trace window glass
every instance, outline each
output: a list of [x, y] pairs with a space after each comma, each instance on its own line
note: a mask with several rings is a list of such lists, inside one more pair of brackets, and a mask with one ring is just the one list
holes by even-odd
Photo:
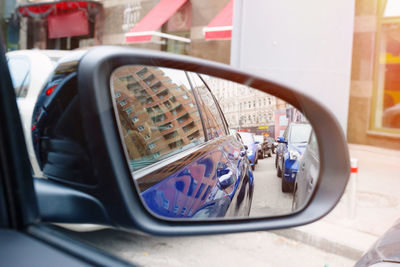
[[204, 122], [206, 129], [207, 134], [209, 139], [220, 137], [225, 135], [224, 125], [223, 120], [216, 104], [211, 93], [203, 82], [197, 74], [193, 73], [189, 73], [189, 77], [190, 77], [194, 87], [197, 91], [199, 96], [199, 104], [201, 108], [204, 118]]
[[15, 92], [17, 97], [26, 97], [26, 96], [28, 92], [30, 80], [30, 65], [29, 60], [27, 57], [19, 56], [10, 58], [9, 57], [8, 64]]
[[312, 132], [308, 146], [309, 148], [315, 156], [319, 158], [318, 144], [317, 143], [316, 137], [314, 133], [315, 132]]
[[135, 171], [182, 151], [204, 142], [204, 133], [194, 97], [186, 75], [183, 71], [161, 68], [132, 65], [118, 68], [112, 75], [112, 87], [115, 96], [121, 96], [116, 106], [121, 127], [121, 131], [129, 156], [131, 170]]
[[294, 124], [291, 126], [290, 137], [290, 142], [295, 143], [307, 143], [310, 136], [310, 131], [311, 133], [312, 128], [310, 124]]
[[379, 56], [377, 60], [377, 79], [376, 83], [377, 97], [374, 103], [374, 113], [373, 128], [377, 129], [381, 128], [400, 129], [400, 38], [400, 23], [386, 23], [381, 25], [381, 37], [379, 41]]

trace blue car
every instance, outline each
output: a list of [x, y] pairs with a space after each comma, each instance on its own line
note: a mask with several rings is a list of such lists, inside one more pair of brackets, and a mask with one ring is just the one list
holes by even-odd
[[311, 125], [307, 123], [290, 123], [284, 132], [283, 136], [277, 138], [277, 141], [279, 144], [277, 148], [276, 158], [277, 176], [282, 178], [282, 192], [293, 192], [294, 185], [299, 168], [299, 163], [303, 153], [306, 149], [308, 140], [312, 129]]
[[259, 147], [256, 143], [256, 141], [253, 133], [245, 132], [239, 132], [240, 135], [242, 139], [243, 143], [246, 147], [247, 152], [247, 156], [250, 162], [252, 170], [254, 171], [255, 170], [255, 166], [258, 162], [258, 159]]
[[[127, 162], [143, 202], [150, 212], [158, 216], [172, 218], [212, 218], [244, 216], [249, 215], [253, 194], [253, 177], [245, 147], [235, 134], [229, 134], [228, 125], [219, 106], [206, 83], [198, 74], [172, 69], [135, 65], [127, 65], [116, 70], [113, 74], [112, 92], [122, 144], [126, 152]], [[69, 59], [61, 60], [54, 73], [42, 90], [35, 107], [32, 120], [32, 135], [34, 147], [42, 172], [47, 179], [69, 184], [95, 191], [97, 184], [103, 182], [95, 180], [88, 169], [91, 163], [86, 144], [85, 136], [82, 131], [83, 126], [78, 115], [80, 107], [76, 95], [77, 74], [76, 67], [82, 54], [77, 53]], [[73, 114], [74, 120], [63, 119]], [[65, 169], [66, 164], [75, 168]]]

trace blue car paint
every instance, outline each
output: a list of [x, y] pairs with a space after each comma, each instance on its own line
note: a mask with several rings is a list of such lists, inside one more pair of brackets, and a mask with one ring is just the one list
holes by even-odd
[[248, 150], [250, 150], [250, 148], [253, 153], [249, 155], [248, 153], [247, 156], [249, 159], [251, 166], [253, 166], [254, 165], [256, 160], [257, 154], [256, 144], [254, 143], [249, 146], [248, 145]]
[[284, 165], [283, 174], [282, 178], [285, 179], [286, 182], [290, 183], [294, 183], [295, 180], [298, 172], [299, 166], [299, 160], [291, 160], [289, 156], [289, 151], [296, 151], [301, 155], [303, 154], [307, 146], [307, 144], [306, 144], [281, 143], [284, 145], [280, 146], [279, 155], [281, 158], [283, 155]]
[[[217, 149], [216, 147], [208, 152], [199, 159], [190, 163], [181, 169], [141, 193], [141, 196], [150, 210], [157, 215], [173, 218], [177, 218], [192, 217], [197, 215], [206, 216], [223, 217], [226, 213], [241, 187], [248, 186], [252, 194], [253, 188], [253, 175], [248, 165], [248, 160], [240, 156], [240, 151], [236, 149], [229, 141], [224, 143]], [[232, 173], [233, 184], [222, 190], [218, 184], [218, 175], [223, 175], [229, 173], [223, 168], [229, 168]], [[248, 169], [247, 173], [248, 185], [244, 184], [246, 169]], [[222, 170], [217, 168], [223, 166]]]

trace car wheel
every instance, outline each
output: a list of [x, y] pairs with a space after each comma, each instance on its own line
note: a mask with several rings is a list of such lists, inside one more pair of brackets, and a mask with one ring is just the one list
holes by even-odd
[[278, 156], [276, 153], [275, 162], [275, 168], [279, 167], [278, 166]]
[[282, 177], [282, 170], [279, 166], [279, 164], [277, 164], [277, 175], [278, 177]]
[[297, 197], [297, 184], [295, 184], [293, 194], [292, 208], [292, 212], [295, 212], [297, 209], [298, 207], [297, 200], [298, 202]]
[[290, 184], [286, 181], [284, 177], [282, 177], [282, 192], [286, 193], [290, 192]]
[[285, 162], [283, 162], [282, 165], [281, 175], [282, 177], [282, 192], [287, 193], [291, 191], [290, 188], [291, 190], [291, 184], [286, 181], [285, 178]]
[[252, 171], [256, 170], [255, 169], [255, 165], [256, 164], [252, 165], [251, 166]]
[[268, 157], [272, 157], [272, 153], [270, 149], [268, 152]]

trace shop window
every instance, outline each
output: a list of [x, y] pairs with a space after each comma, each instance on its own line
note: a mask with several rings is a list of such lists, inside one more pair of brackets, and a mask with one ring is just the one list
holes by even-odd
[[399, 1], [387, 0], [384, 8], [379, 23], [377, 43], [377, 49], [375, 71], [375, 92], [372, 104], [372, 130], [385, 131], [385, 132], [400, 133], [400, 5]]

